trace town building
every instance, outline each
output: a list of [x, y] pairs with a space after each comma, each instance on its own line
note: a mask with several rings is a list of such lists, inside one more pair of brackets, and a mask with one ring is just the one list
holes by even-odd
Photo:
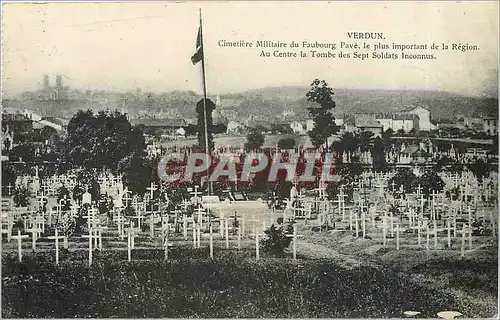
[[421, 131], [428, 131], [435, 130], [436, 126], [431, 122], [431, 118], [430, 111], [427, 109], [421, 106], [409, 105], [410, 106], [405, 106], [405, 112], [402, 113], [404, 113], [413, 114], [418, 116], [418, 125], [417, 129]]
[[16, 134], [27, 134], [33, 132], [33, 119], [26, 113], [19, 110], [15, 110], [6, 108], [2, 112], [2, 127], [8, 127], [10, 131], [14, 132]]
[[297, 134], [305, 134], [306, 132], [306, 128], [304, 124], [302, 122], [298, 121], [294, 121], [290, 123], [290, 126], [293, 132]]
[[230, 120], [227, 125], [226, 133], [229, 134], [239, 134], [243, 132], [244, 126], [239, 122], [232, 120]]
[[390, 114], [377, 114], [375, 117], [378, 122], [383, 126], [383, 130], [384, 132], [390, 129], [395, 132], [402, 130], [403, 132], [408, 133], [415, 129], [416, 131], [419, 127], [419, 118], [416, 114], [402, 113], [394, 113]]
[[483, 133], [484, 131], [487, 135], [494, 136], [498, 134], [498, 119], [494, 117], [485, 117], [487, 118], [483, 118]]
[[354, 114], [346, 118], [344, 123], [345, 131], [358, 133], [365, 132], [372, 132], [376, 136], [380, 136], [383, 131], [383, 125], [378, 122], [373, 116], [364, 114]]

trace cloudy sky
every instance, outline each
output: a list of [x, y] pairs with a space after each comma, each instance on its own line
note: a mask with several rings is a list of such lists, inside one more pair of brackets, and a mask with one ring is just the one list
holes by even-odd
[[[308, 85], [315, 78], [326, 79], [333, 88], [414, 89], [442, 90], [478, 96], [498, 96], [498, 2], [440, 2], [424, 3], [379, 1], [375, 2], [278, 2], [257, 2], [165, 3], [161, 2], [139, 3], [92, 3], [4, 4], [2, 24], [3, 48], [3, 92], [7, 96], [39, 87], [43, 74], [63, 74], [65, 84], [79, 89], [134, 90], [139, 87], [144, 91], [201, 90], [200, 65], [193, 66], [190, 60], [195, 48], [195, 41], [199, 20], [198, 8], [202, 8], [207, 75], [207, 84], [209, 93], [236, 92], [254, 88], [283, 85]], [[469, 52], [436, 52], [436, 60], [394, 60], [286, 59], [258, 57], [261, 50], [220, 47], [217, 41], [260, 40], [338, 42], [349, 40], [346, 32], [383, 32], [387, 43], [468, 43], [478, 45], [481, 51]]]

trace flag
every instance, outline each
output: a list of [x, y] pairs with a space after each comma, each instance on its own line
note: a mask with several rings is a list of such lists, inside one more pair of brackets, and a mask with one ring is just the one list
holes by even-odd
[[199, 26], [196, 42], [196, 50], [192, 57], [191, 56], [191, 60], [194, 66], [196, 64], [203, 59], [203, 53], [202, 34], [202, 30], [201, 25]]

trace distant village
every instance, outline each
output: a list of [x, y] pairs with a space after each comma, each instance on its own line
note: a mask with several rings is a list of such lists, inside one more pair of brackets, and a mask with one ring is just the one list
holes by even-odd
[[[196, 116], [183, 116], [165, 106], [156, 106], [157, 113], [129, 109], [126, 100], [128, 95], [131, 101], [135, 95], [125, 94], [73, 90], [63, 84], [63, 76], [55, 75], [55, 84], [51, 85], [50, 77], [44, 74], [40, 90], [32, 92], [26, 92], [21, 95], [20, 101], [29, 101], [32, 108], [23, 108], [18, 100], [4, 100], [2, 111], [2, 151], [7, 151], [23, 142], [21, 137], [26, 133], [35, 132], [49, 128], [63, 136], [73, 112], [69, 113], [65, 105], [75, 105], [82, 109], [95, 109], [99, 106], [104, 109], [119, 111], [126, 114], [131, 124], [135, 126], [141, 126], [149, 144], [155, 144], [168, 141], [177, 141], [195, 137]], [[498, 119], [494, 116], [478, 118], [464, 116], [457, 121], [435, 121], [429, 109], [424, 105], [401, 105], [397, 112], [385, 113], [358, 113], [335, 115], [335, 122], [338, 127], [339, 136], [346, 132], [358, 133], [363, 132], [371, 132], [376, 138], [386, 132], [403, 136], [431, 135], [437, 137], [479, 139], [490, 139], [498, 135]], [[213, 115], [214, 131], [217, 135], [236, 136], [247, 134], [250, 129], [257, 130], [266, 135], [288, 135], [303, 136], [314, 127], [314, 121], [307, 116], [307, 112], [299, 114], [292, 110], [287, 109], [271, 118], [267, 115], [251, 114], [244, 118], [239, 118], [235, 108], [235, 99], [216, 96], [211, 98], [217, 106]], [[57, 109], [56, 116], [48, 114], [51, 107]], [[143, 94], [139, 90], [136, 95]], [[306, 141], [305, 147], [309, 146]]]

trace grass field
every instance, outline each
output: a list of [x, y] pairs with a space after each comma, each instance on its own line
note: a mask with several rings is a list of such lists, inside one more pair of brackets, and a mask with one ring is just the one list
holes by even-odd
[[216, 250], [214, 260], [207, 259], [208, 249], [194, 249], [173, 247], [167, 262], [163, 262], [163, 253], [157, 250], [145, 250], [132, 253], [136, 261], [126, 262], [126, 252], [108, 251], [96, 253], [94, 266], [88, 268], [86, 251], [62, 253], [60, 267], [53, 263], [53, 253], [26, 254], [22, 263], [17, 263], [15, 253], [4, 253], [2, 265], [2, 318], [55, 317], [59, 318], [110, 317], [130, 318], [141, 317], [186, 317], [190, 318], [283, 317], [403, 317], [403, 311], [414, 310], [422, 312], [421, 317], [435, 317], [437, 312], [445, 310], [458, 310], [470, 317], [490, 317], [497, 312], [491, 303], [471, 303], [469, 298], [465, 298], [436, 284], [439, 279], [449, 279], [445, 287], [465, 288], [465, 292], [487, 298], [497, 296], [496, 256], [494, 251], [481, 260], [473, 259], [458, 261], [452, 257], [427, 260], [405, 258], [400, 256], [347, 268], [333, 259], [309, 259], [301, 254], [296, 262], [288, 258], [275, 258], [264, 255], [260, 261], [255, 261], [252, 250]]

